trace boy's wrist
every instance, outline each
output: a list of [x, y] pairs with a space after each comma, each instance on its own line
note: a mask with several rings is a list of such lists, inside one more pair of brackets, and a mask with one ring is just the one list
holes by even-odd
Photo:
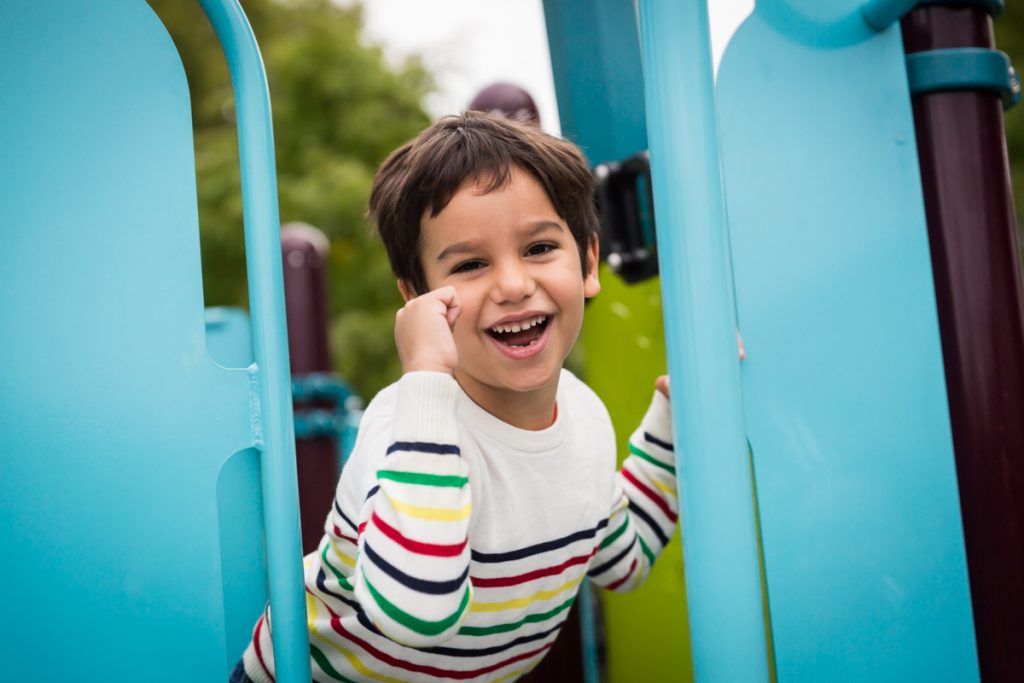
[[394, 436], [394, 441], [434, 441], [454, 444], [459, 436], [455, 416], [460, 389], [451, 373], [431, 370], [415, 370], [405, 372], [398, 384], [398, 400]]

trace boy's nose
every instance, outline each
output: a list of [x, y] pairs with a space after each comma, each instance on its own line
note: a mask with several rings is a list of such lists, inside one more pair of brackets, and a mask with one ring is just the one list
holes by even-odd
[[491, 293], [492, 300], [496, 303], [515, 303], [531, 296], [536, 288], [536, 283], [525, 269], [517, 267], [502, 267], [495, 269], [495, 278]]

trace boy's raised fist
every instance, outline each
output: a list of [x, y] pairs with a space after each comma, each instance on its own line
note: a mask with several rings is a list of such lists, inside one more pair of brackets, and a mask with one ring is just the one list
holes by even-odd
[[423, 371], [435, 371], [453, 374], [458, 364], [458, 354], [452, 331], [455, 323], [461, 312], [461, 303], [454, 287], [445, 286], [409, 300], [396, 314], [395, 335], [396, 345], [404, 372]]

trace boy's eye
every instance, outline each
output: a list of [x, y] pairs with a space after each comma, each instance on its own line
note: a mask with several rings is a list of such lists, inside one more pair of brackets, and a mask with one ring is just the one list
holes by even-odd
[[526, 252], [526, 256], [536, 256], [545, 254], [557, 248], [556, 245], [551, 243], [537, 243], [529, 247]]
[[452, 273], [461, 273], [474, 271], [484, 266], [483, 262], [478, 260], [470, 260], [458, 264], [452, 269]]

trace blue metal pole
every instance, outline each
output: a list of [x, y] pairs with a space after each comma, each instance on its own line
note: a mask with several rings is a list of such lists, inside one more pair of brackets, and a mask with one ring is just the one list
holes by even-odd
[[746, 445], [733, 300], [728, 261], [728, 243], [717, 134], [707, 1], [640, 0], [638, 4], [643, 62], [647, 124], [650, 147], [662, 291], [676, 439], [687, 596], [695, 678], [699, 682], [769, 681], [769, 675], [751, 472]]
[[283, 683], [306, 683], [311, 680], [303, 582], [293, 416], [282, 273], [280, 231], [272, 125], [268, 87], [259, 50], [249, 24], [237, 0], [199, 0], [220, 41], [228, 63], [234, 87], [238, 128], [249, 296], [252, 322], [258, 407], [254, 411], [254, 437], [263, 454], [261, 458], [270, 600], [273, 613], [274, 658], [276, 678]]

